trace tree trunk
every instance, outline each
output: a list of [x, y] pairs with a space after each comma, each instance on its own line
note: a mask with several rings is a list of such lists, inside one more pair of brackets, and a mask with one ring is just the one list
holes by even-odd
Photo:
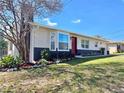
[[24, 10], [23, 12], [23, 7], [22, 5], [21, 12], [21, 22], [20, 29], [20, 33], [24, 33], [19, 36], [20, 42], [17, 46], [18, 47], [19, 55], [22, 59], [24, 61], [22, 62], [29, 63], [29, 59], [30, 49], [30, 32], [31, 28], [30, 30], [30, 24], [27, 22], [33, 22], [33, 12], [32, 15], [29, 15], [25, 14]]
[[29, 50], [28, 52], [29, 48], [28, 50], [27, 45], [24, 41], [25, 41], [25, 38], [23, 42], [15, 44], [16, 47], [19, 53], [19, 57], [22, 59], [23, 63], [29, 63]]

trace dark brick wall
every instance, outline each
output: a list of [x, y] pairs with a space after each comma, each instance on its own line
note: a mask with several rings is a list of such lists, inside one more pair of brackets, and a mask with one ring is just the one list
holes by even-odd
[[57, 58], [61, 59], [65, 59], [75, 57], [71, 54], [71, 50], [69, 51], [52, 51], [50, 52], [52, 60], [53, 59], [57, 59]]
[[48, 49], [49, 51], [49, 48], [36, 48], [35, 46], [34, 51], [34, 60], [36, 61], [40, 59], [41, 59], [41, 51], [45, 50], [43, 49]]
[[[75, 56], [71, 54], [71, 50], [69, 51], [50, 51], [50, 59], [55, 59], [60, 58], [58, 59], [69, 58], [73, 57]], [[77, 55], [88, 56], [93, 56], [102, 55], [101, 51], [95, 50], [77, 50]], [[49, 48], [39, 48], [35, 47], [34, 50], [34, 60], [37, 61], [40, 59], [41, 59], [41, 51], [43, 51], [45, 49], [49, 50]]]
[[[50, 59], [55, 59], [59, 58], [60, 59], [73, 57], [73, 55], [71, 55], [71, 50], [69, 51], [50, 51]], [[34, 51], [34, 60], [37, 61], [40, 59], [41, 59], [41, 51], [43, 51], [45, 49], [49, 50], [49, 48], [36, 48], [35, 46]]]
[[102, 55], [101, 51], [99, 50], [77, 50], [77, 55], [88, 56], [93, 56]]

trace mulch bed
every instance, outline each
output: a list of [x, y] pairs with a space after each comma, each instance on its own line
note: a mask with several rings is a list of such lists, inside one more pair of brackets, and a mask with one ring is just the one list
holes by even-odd
[[21, 69], [29, 69], [34, 68], [45, 67], [43, 66], [54, 64], [52, 61], [49, 61], [48, 64], [44, 65], [37, 64], [31, 63], [26, 63], [20, 64], [18, 68], [0, 68], [0, 72], [8, 72], [17, 71]]
[[31, 68], [36, 64], [30, 63], [24, 63], [20, 65], [20, 68], [23, 69], [27, 69]]

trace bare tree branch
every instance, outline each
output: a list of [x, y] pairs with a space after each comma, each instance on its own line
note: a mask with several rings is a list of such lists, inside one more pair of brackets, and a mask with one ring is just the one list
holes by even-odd
[[29, 60], [29, 40], [28, 40], [30, 36], [30, 32], [31, 28], [29, 22], [33, 22], [33, 20], [35, 16], [42, 17], [50, 16], [60, 11], [61, 11], [62, 7], [63, 7], [62, 0], [0, 0], [0, 32], [3, 36], [5, 38], [12, 42], [16, 47], [18, 49], [19, 53], [22, 58], [24, 62], [28, 62]]

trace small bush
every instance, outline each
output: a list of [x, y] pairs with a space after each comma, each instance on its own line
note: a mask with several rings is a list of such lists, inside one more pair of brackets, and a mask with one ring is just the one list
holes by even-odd
[[40, 59], [42, 60], [39, 60], [38, 64], [43, 65], [44, 65], [44, 66], [48, 64], [48, 61], [44, 59]]
[[45, 49], [42, 51], [41, 52], [41, 59], [49, 60], [50, 56], [50, 54], [49, 50]]
[[3, 57], [0, 62], [0, 68], [11, 68], [18, 67], [18, 65], [22, 62], [20, 58], [19, 57], [13, 58], [15, 57], [9, 55], [4, 57]]
[[21, 57], [16, 56], [15, 60], [17, 65], [18, 64], [19, 64], [23, 62], [23, 59], [22, 61]]

